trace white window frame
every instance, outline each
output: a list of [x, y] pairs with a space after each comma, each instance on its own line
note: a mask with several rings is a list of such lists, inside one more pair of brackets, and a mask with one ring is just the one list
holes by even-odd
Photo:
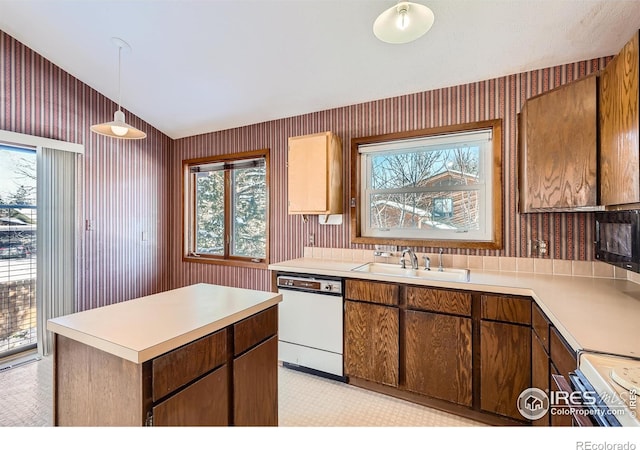
[[[369, 136], [351, 138], [351, 190], [350, 201], [351, 243], [370, 245], [379, 244], [428, 248], [446, 247], [451, 248], [498, 250], [503, 248], [504, 209], [503, 200], [504, 193], [502, 157], [503, 151], [503, 119], [491, 119], [477, 122]], [[456, 233], [452, 238], [439, 234], [424, 235], [425, 228], [415, 234], [415, 237], [399, 237], [389, 234], [367, 236], [365, 228], [367, 211], [363, 205], [367, 203], [366, 190], [367, 186], [362, 182], [366, 177], [364, 156], [366, 152], [376, 148], [380, 149], [387, 145], [386, 150], [407, 148], [407, 142], [429, 138], [438, 138], [442, 144], [453, 135], [455, 140], [465, 133], [472, 133], [484, 130], [492, 130], [492, 137], [484, 164], [484, 170], [491, 175], [490, 181], [485, 179], [485, 205], [489, 200], [492, 207], [486, 207], [484, 223], [486, 233], [482, 236], [470, 236], [468, 232]]]
[[[493, 184], [492, 157], [492, 129], [485, 129], [468, 132], [462, 132], [445, 135], [396, 140], [382, 143], [363, 145], [358, 150], [361, 155], [361, 168], [360, 187], [363, 194], [360, 213], [362, 218], [362, 236], [408, 239], [457, 240], [461, 239], [488, 242], [493, 239], [492, 216], [493, 206], [491, 190]], [[435, 229], [403, 228], [375, 228], [371, 226], [371, 210], [369, 198], [376, 193], [394, 193], [398, 194], [440, 192], [473, 191], [478, 192], [479, 214], [479, 230], [455, 230], [444, 226]], [[389, 155], [428, 151], [438, 151], [452, 149], [461, 147], [479, 147], [479, 181], [472, 185], [439, 186], [431, 187], [415, 187], [392, 189], [373, 189], [371, 185], [372, 177], [372, 161], [374, 157], [383, 154]]]

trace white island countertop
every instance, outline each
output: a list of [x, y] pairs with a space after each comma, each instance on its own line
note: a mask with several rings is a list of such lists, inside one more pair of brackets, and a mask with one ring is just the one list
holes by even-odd
[[270, 270], [294, 273], [301, 273], [394, 282], [499, 294], [531, 296], [575, 351], [586, 350], [640, 358], [640, 285], [627, 280], [559, 275], [548, 275], [519, 272], [505, 272], [471, 269], [469, 282], [441, 281], [351, 271], [364, 263], [355, 261], [351, 262], [312, 258], [301, 258], [269, 265]]
[[136, 363], [141, 363], [228, 326], [279, 303], [282, 296], [276, 293], [213, 285], [203, 283], [185, 287], [52, 319], [47, 322], [48, 330]]

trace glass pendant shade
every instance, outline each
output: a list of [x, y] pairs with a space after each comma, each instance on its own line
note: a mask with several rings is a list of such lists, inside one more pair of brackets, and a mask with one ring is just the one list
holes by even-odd
[[434, 14], [428, 7], [417, 3], [400, 1], [398, 4], [382, 12], [375, 21], [373, 25], [373, 30], [376, 37], [384, 42], [395, 44], [407, 43], [416, 40], [427, 32], [432, 26], [434, 22]]

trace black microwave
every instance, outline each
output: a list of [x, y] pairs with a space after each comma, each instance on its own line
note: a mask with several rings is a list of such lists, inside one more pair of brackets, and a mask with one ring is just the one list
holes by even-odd
[[629, 210], [627, 211], [617, 211], [595, 212], [595, 259], [605, 262], [636, 272], [640, 272], [640, 210]]

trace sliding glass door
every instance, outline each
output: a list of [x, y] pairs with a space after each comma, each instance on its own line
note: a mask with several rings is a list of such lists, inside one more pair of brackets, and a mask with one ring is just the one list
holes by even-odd
[[36, 236], [37, 216], [36, 193], [36, 149], [0, 144], [0, 358], [35, 347], [37, 342], [36, 297]]

